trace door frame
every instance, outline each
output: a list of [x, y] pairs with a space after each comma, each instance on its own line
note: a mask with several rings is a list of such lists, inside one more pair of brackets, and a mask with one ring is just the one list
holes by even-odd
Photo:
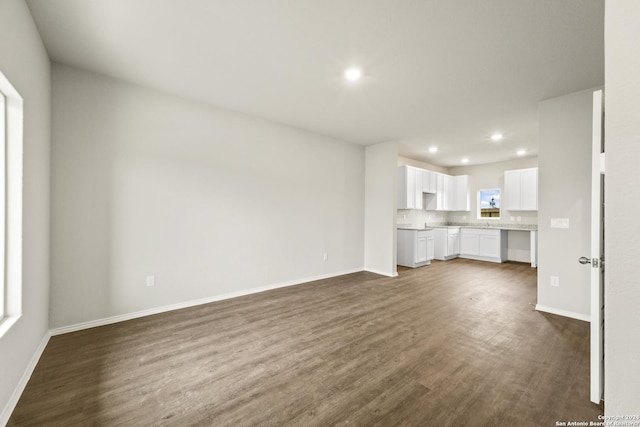
[[603, 288], [604, 284], [604, 190], [605, 168], [604, 139], [604, 117], [603, 90], [593, 92], [593, 116], [592, 149], [591, 217], [591, 240], [590, 259], [591, 263], [590, 282], [590, 316], [590, 398], [592, 402], [599, 404], [604, 397], [604, 298]]

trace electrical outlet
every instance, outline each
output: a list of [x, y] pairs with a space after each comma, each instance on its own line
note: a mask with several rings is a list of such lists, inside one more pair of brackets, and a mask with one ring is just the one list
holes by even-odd
[[558, 287], [560, 286], [559, 281], [559, 277], [557, 276], [551, 276], [550, 279], [550, 285], [554, 287]]
[[147, 276], [146, 277], [146, 286], [149, 287], [155, 286], [155, 276], [153, 275], [149, 275]]
[[323, 261], [327, 261], [328, 259], [328, 255], [327, 253], [323, 253]]
[[515, 216], [511, 216], [510, 219], [512, 222], [515, 221]]
[[518, 222], [522, 220], [522, 217], [521, 216], [517, 216], [516, 219]]

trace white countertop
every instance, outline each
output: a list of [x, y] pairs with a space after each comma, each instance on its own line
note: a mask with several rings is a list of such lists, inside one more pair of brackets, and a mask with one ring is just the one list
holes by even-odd
[[401, 230], [420, 231], [424, 231], [433, 230], [434, 227], [430, 227], [432, 226], [426, 228], [422, 227], [418, 227], [402, 226], [397, 226], [397, 229]]
[[462, 228], [485, 229], [495, 229], [509, 231], [522, 231], [526, 232], [537, 231], [537, 227], [533, 228], [528, 228], [517, 226], [513, 226], [506, 224], [504, 225], [488, 226], [480, 224], [472, 224], [468, 225], [430, 225], [425, 228], [423, 227], [414, 227], [399, 225], [396, 229], [415, 230], [428, 230], [436, 228]]

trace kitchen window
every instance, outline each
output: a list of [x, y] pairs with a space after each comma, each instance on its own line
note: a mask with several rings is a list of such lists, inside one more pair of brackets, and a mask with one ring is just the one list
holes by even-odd
[[501, 189], [485, 189], [483, 190], [479, 190], [478, 195], [478, 219], [500, 219], [500, 207]]
[[0, 248], [0, 337], [8, 330], [22, 314], [22, 176], [23, 154], [23, 99], [2, 72], [0, 72]]

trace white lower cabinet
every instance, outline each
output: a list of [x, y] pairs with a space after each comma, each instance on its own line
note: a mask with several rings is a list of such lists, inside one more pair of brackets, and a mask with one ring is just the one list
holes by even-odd
[[430, 264], [434, 253], [434, 239], [433, 230], [397, 229], [397, 264], [403, 266], [415, 268]]
[[434, 259], [441, 260], [448, 260], [457, 257], [460, 252], [460, 227], [443, 227], [434, 229]]
[[507, 260], [507, 231], [498, 229], [468, 228], [465, 227], [460, 229], [460, 257], [500, 263]]
[[480, 237], [478, 234], [466, 232], [462, 232], [460, 235], [461, 245], [460, 244], [461, 253], [468, 255], [476, 255], [476, 256], [480, 254]]

